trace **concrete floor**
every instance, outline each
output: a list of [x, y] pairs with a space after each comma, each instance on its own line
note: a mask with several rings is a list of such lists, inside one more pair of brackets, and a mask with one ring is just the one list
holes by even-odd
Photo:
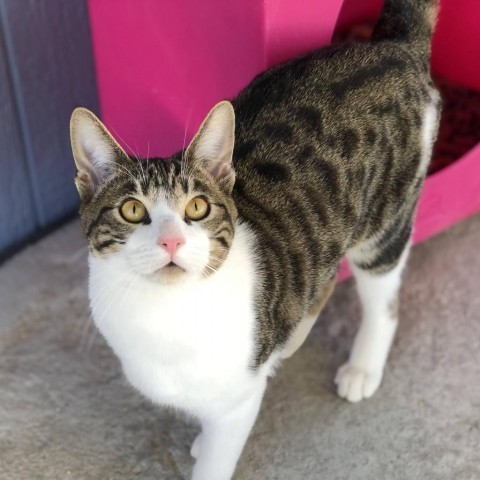
[[[413, 250], [402, 294], [401, 323], [382, 387], [372, 399], [352, 406], [336, 397], [332, 381], [336, 367], [345, 360], [358, 320], [358, 304], [351, 280], [339, 286], [303, 348], [281, 367], [270, 383], [258, 421], [240, 461], [235, 478], [243, 480], [406, 480], [480, 480], [480, 218], [479, 214]], [[86, 294], [86, 250], [78, 222], [71, 223], [18, 255], [0, 268], [0, 480], [72, 479], [101, 480], [116, 479], [175, 480], [188, 478], [193, 463], [188, 450], [199, 428], [179, 414], [152, 406], [125, 383], [115, 358], [90, 323]]]

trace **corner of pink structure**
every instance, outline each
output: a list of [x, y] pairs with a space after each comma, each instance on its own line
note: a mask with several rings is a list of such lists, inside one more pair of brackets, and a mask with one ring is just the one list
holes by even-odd
[[102, 118], [115, 136], [130, 152], [143, 156], [167, 156], [179, 150], [190, 140], [206, 114], [217, 101], [233, 96], [264, 68], [262, 3], [255, 0], [230, 1], [218, 0], [199, 1], [155, 0], [89, 0], [89, 12]]
[[480, 0], [440, 0], [440, 6], [438, 20], [432, 46], [432, 68], [435, 73], [455, 83], [478, 90], [480, 89]]
[[451, 165], [427, 178], [420, 200], [414, 234], [414, 243], [419, 243], [480, 210], [480, 145], [477, 146]]
[[181, 149], [192, 137], [206, 114], [220, 100], [233, 97], [257, 75], [270, 65], [329, 43], [343, 0], [303, 0], [301, 9], [297, 0], [184, 0], [180, 2], [176, 0], [89, 0], [89, 12], [102, 118], [119, 141], [132, 153], [144, 156], [167, 156]]
[[311, 51], [330, 43], [343, 2], [343, 0], [320, 1], [316, 0], [302, 0], [301, 9], [298, 0], [264, 0], [264, 20], [266, 68], [295, 57], [303, 53]]

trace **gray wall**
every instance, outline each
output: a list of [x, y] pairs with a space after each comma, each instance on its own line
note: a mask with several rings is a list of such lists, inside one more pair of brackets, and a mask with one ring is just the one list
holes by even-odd
[[75, 106], [84, 106], [97, 112], [97, 97], [86, 0], [0, 0], [0, 261], [24, 244], [70, 216], [77, 210], [78, 198], [73, 182], [74, 166], [70, 148], [68, 127], [70, 114]]

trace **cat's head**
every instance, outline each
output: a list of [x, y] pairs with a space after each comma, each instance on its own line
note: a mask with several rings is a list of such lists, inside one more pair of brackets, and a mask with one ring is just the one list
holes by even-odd
[[83, 228], [88, 240], [91, 255], [114, 261], [135, 273], [158, 282], [170, 283], [189, 276], [208, 276], [220, 268], [228, 253], [234, 237], [237, 212], [231, 195], [235, 179], [232, 163], [234, 140], [234, 112], [230, 103], [225, 101], [216, 105], [207, 116], [196, 135], [186, 150], [167, 158], [141, 160], [128, 156], [96, 116], [86, 109], [78, 108], [73, 112], [71, 120], [71, 134], [72, 148], [77, 168], [75, 182], [81, 198], [80, 213]]

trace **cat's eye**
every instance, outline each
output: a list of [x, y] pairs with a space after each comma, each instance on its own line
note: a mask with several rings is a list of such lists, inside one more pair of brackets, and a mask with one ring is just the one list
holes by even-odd
[[185, 209], [185, 213], [188, 218], [192, 220], [200, 220], [204, 218], [209, 214], [210, 208], [208, 202], [202, 197], [196, 197], [189, 201]]
[[140, 201], [133, 199], [129, 199], [124, 202], [120, 208], [120, 213], [123, 218], [128, 222], [133, 223], [139, 223], [143, 221], [147, 216], [147, 212], [146, 208]]

